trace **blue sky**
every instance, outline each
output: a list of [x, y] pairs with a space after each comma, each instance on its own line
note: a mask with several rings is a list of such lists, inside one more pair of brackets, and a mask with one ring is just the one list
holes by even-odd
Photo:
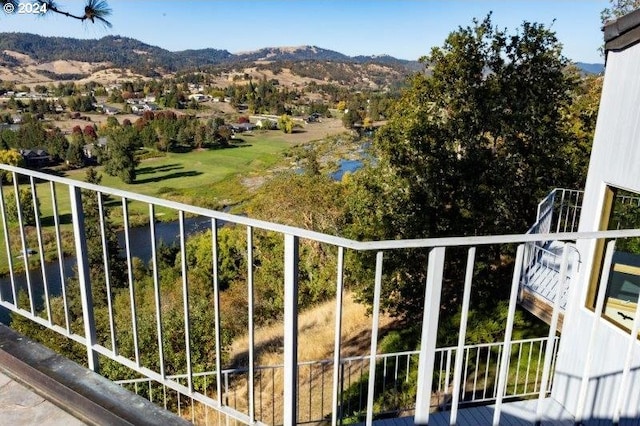
[[[278, 1], [212, 0], [108, 0], [114, 12], [110, 18], [114, 28], [108, 29], [57, 16], [38, 17], [31, 15], [7, 15], [0, 11], [0, 31], [32, 33], [81, 38], [98, 38], [108, 35], [126, 36], [173, 51], [209, 47], [228, 50], [232, 53], [274, 46], [314, 45], [350, 55], [389, 54], [402, 59], [416, 59], [430, 51], [431, 47], [441, 45], [448, 33], [460, 26], [467, 26], [475, 16], [480, 19], [492, 10], [494, 24], [513, 30], [525, 20], [551, 25], [564, 45], [564, 54], [573, 61], [592, 62], [603, 62], [597, 48], [603, 43], [599, 12], [610, 4], [605, 0], [570, 1], [566, 0], [505, 0], [501, 1], [411, 0], [358, 1], [354, 0], [282, 0]], [[79, 12], [84, 8], [81, 0], [59, 0], [58, 4], [71, 12]]]

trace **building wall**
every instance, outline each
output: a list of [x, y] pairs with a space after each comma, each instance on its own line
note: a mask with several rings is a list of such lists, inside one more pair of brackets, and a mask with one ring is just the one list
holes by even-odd
[[[579, 231], [594, 231], [598, 229], [604, 200], [605, 188], [609, 185], [640, 193], [640, 43], [621, 51], [608, 53], [604, 84], [586, 185]], [[571, 412], [576, 413], [580, 382], [587, 360], [588, 343], [594, 318], [593, 313], [585, 307], [595, 250], [595, 242], [578, 241], [577, 245], [582, 262], [580, 275], [575, 287], [571, 287], [563, 329], [552, 396]], [[596, 342], [593, 348], [589, 374], [591, 378], [585, 412], [588, 418], [611, 418], [620, 392], [620, 380], [629, 342], [629, 334], [605, 320], [599, 320]], [[623, 417], [640, 418], [640, 343], [636, 340], [635, 357], [632, 364], [632, 387], [622, 411]]]

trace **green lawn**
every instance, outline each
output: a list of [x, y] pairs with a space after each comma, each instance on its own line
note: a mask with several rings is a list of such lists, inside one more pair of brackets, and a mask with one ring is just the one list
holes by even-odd
[[[196, 189], [209, 186], [237, 174], [246, 174], [264, 169], [276, 163], [281, 158], [280, 154], [291, 145], [276, 137], [257, 135], [244, 137], [245, 142], [225, 149], [193, 151], [186, 153], [169, 153], [165, 156], [144, 160], [138, 165], [136, 181], [132, 184], [125, 184], [117, 178], [103, 174], [103, 185], [127, 190], [148, 195], [157, 195], [159, 191], [166, 194], [168, 187], [182, 191], [192, 191]], [[84, 180], [85, 170], [78, 170], [67, 173], [68, 177], [75, 179]]]
[[[169, 153], [165, 156], [144, 160], [138, 165], [136, 182], [132, 184], [125, 184], [116, 177], [111, 177], [102, 172], [101, 166], [96, 169], [102, 174], [102, 185], [147, 195], [208, 207], [217, 207], [242, 201], [250, 195], [240, 182], [243, 176], [259, 175], [282, 160], [282, 152], [292, 145], [278, 137], [276, 133], [258, 134], [244, 136], [244, 141], [231, 148], [212, 150], [193, 151], [185, 153]], [[49, 182], [36, 185], [40, 204], [40, 215], [48, 243], [48, 248], [44, 252], [53, 257], [55, 250], [53, 235], [53, 207]], [[67, 235], [62, 239], [68, 241], [70, 237], [70, 198], [68, 188], [64, 186], [56, 186], [56, 193], [58, 212], [61, 217], [63, 225], [62, 229]], [[134, 224], [148, 220], [148, 206], [138, 203], [131, 203], [129, 207], [131, 223]], [[119, 207], [112, 209], [112, 216], [116, 224], [122, 224], [122, 212], [119, 199], [111, 203]], [[81, 169], [67, 172], [66, 177], [83, 181], [87, 170]], [[12, 245], [18, 249], [20, 242], [18, 228], [15, 224], [11, 227]], [[176, 218], [176, 213], [157, 209], [158, 219], [169, 220]], [[0, 271], [6, 271], [8, 266], [3, 243], [0, 249]], [[33, 248], [37, 248], [37, 239], [34, 231], [30, 228], [27, 245]], [[8, 185], [3, 188], [6, 194], [14, 189]], [[0, 226], [0, 241], [4, 241], [4, 233]]]

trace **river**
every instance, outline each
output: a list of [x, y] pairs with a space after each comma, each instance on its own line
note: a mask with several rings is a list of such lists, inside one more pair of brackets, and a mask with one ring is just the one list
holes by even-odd
[[[132, 257], [138, 257], [146, 263], [150, 261], [152, 254], [150, 238], [150, 230], [148, 226], [134, 227], [129, 230], [130, 249]], [[169, 245], [179, 242], [179, 233], [180, 229], [178, 220], [171, 222], [156, 222], [156, 236], [157, 244], [163, 242]], [[45, 273], [50, 295], [61, 295], [60, 263], [56, 262], [45, 262]], [[43, 304], [42, 297], [44, 293], [44, 288], [41, 267], [30, 269], [29, 276], [37, 308], [41, 308]], [[189, 236], [202, 232], [210, 228], [212, 219], [205, 217], [199, 216], [185, 219], [185, 234]], [[11, 280], [9, 276], [0, 278], [0, 289], [3, 299], [11, 301]], [[63, 263], [64, 273], [66, 277], [74, 275], [74, 269], [76, 265], [76, 257], [70, 256], [64, 259]], [[22, 271], [14, 274], [14, 278], [18, 289], [27, 290], [26, 272]], [[7, 324], [11, 321], [7, 310], [0, 306], [0, 322]], [[120, 247], [125, 248], [125, 233], [121, 231], [117, 234]], [[21, 262], [21, 258], [14, 258], [14, 264]], [[124, 249], [121, 255], [125, 256]], [[221, 220], [219, 226], [223, 225]]]

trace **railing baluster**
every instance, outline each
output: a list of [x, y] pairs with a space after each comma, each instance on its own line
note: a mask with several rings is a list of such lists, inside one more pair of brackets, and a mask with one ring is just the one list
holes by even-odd
[[478, 376], [480, 360], [480, 349], [478, 346], [476, 349], [476, 357], [475, 366], [474, 377], [472, 398], [475, 399], [476, 395]]
[[488, 385], [488, 381], [489, 377], [488, 378], [489, 372], [489, 368], [491, 356], [491, 348], [487, 346], [487, 358], [485, 370], [484, 386], [483, 393], [483, 399], [485, 399]]
[[419, 360], [415, 418], [416, 423], [428, 424], [430, 408], [430, 399], [433, 377], [434, 361], [437, 335], [438, 319], [440, 308], [440, 301], [444, 268], [445, 247], [432, 248], [429, 254], [427, 277], [425, 292], [424, 311]]
[[576, 195], [576, 201], [573, 207], [573, 213], [572, 218], [571, 227], [570, 231], [573, 232], [575, 229], [576, 220], [578, 216], [577, 214], [578, 208], [578, 204], [580, 196], [580, 192], [576, 191], [575, 193]]
[[543, 405], [543, 400], [546, 396], [549, 382], [551, 365], [554, 355], [554, 341], [556, 336], [560, 311], [560, 301], [567, 273], [569, 258], [569, 250], [571, 246], [567, 243], [564, 247], [562, 256], [559, 279], [554, 298], [553, 310], [546, 343], [546, 353], [545, 353], [541, 383], [538, 399], [536, 413], [536, 421], [540, 422], [542, 418], [544, 408]]
[[[2, 215], [2, 220], [5, 244], [8, 264], [11, 287], [12, 299], [12, 303], [16, 309], [18, 308], [17, 289], [16, 290], [15, 276], [13, 266], [13, 261], [9, 230], [8, 227], [8, 220], [6, 214], [6, 207], [5, 203], [4, 190], [2, 186], [2, 182], [0, 181], [0, 211]], [[4, 296], [0, 290], [0, 294], [4, 301]], [[4, 179], [5, 178], [0, 175], [0, 179]]]
[[410, 370], [411, 356], [408, 356], [407, 358], [407, 362], [405, 378], [405, 382], [408, 382], [409, 380]]
[[32, 195], [32, 199], [38, 246], [42, 278], [45, 308], [49, 325], [52, 325], [51, 307], [49, 295], [49, 289], [45, 259], [40, 216], [40, 212], [38, 206], [38, 201], [37, 190], [34, 177], [30, 175], [30, 184]]
[[110, 270], [109, 247], [106, 233], [105, 214], [103, 198], [101, 192], [96, 192], [99, 212], [99, 222], [103, 255], [103, 259], [105, 280], [107, 301], [112, 349], [114, 355], [118, 355], [118, 349], [116, 335], [115, 322], [112, 303], [111, 275]]
[[443, 370], [444, 360], [444, 353], [441, 351], [436, 350], [436, 354], [439, 358], [438, 385], [438, 392], [441, 393], [443, 392], [443, 374], [444, 368]]
[[55, 183], [51, 180], [50, 185], [52, 204], [52, 212], [54, 220], [54, 226], [56, 242], [61, 288], [65, 321], [65, 327], [68, 335], [71, 331], [70, 326], [70, 320], [67, 296], [66, 291], [66, 281], [64, 263], [64, 255], [61, 236], [60, 225], [60, 221], [57, 203], [57, 196], [55, 187]]
[[386, 388], [387, 367], [387, 359], [386, 355], [383, 359], [383, 383], [382, 387], [383, 393]]
[[527, 392], [529, 380], [530, 369], [533, 350], [533, 342], [529, 342], [528, 354], [528, 358], [527, 363], [524, 387], [524, 393], [526, 394]]
[[83, 315], [83, 321], [86, 343], [88, 367], [92, 370], [96, 371], [98, 367], [98, 354], [92, 349], [96, 342], [96, 334], [90, 278], [88, 260], [88, 249], [87, 249], [81, 189], [69, 184], [72, 220], [76, 251], [77, 275], [79, 283]]
[[193, 375], [191, 357], [190, 321], [189, 320], [189, 290], [187, 270], [186, 241], [184, 211], [180, 210], [179, 213], [180, 237], [180, 242], [182, 277], [182, 285], [184, 317], [185, 343], [185, 356], [187, 372], [187, 385], [189, 392], [193, 392]]
[[342, 321], [343, 297], [344, 248], [338, 246], [336, 292], [336, 301], [334, 339], [333, 376], [332, 391], [333, 389], [332, 408], [332, 425], [336, 426], [338, 422], [339, 406], [338, 408], [339, 400], [338, 394], [339, 388], [339, 371], [341, 364], [341, 343]]
[[502, 402], [506, 388], [511, 344], [511, 338], [513, 329], [517, 298], [519, 278], [521, 273], [522, 266], [523, 244], [518, 246], [516, 254], [516, 260], [511, 288], [511, 293], [509, 303], [509, 308], [505, 333], [504, 346], [500, 368], [500, 372], [497, 393], [497, 399], [495, 404], [493, 420], [493, 426], [499, 426], [501, 415]]
[[321, 402], [320, 413], [320, 417], [323, 418], [325, 417], [324, 408], [324, 401], [325, 381], [325, 363], [321, 363], [321, 396], [320, 400]]
[[612, 258], [615, 247], [615, 240], [612, 240], [607, 243], [607, 246], [600, 279], [600, 285], [598, 291], [595, 309], [593, 313], [593, 322], [591, 328], [590, 336], [587, 348], [587, 353], [582, 376], [575, 415], [576, 422], [581, 422], [583, 419], [587, 396], [593, 352], [598, 328], [602, 314], [608, 286], [609, 274], [612, 262]]
[[158, 354], [159, 370], [162, 378], [165, 379], [166, 375], [165, 370], [163, 336], [162, 315], [161, 296], [160, 298], [161, 291], [159, 277], [159, 268], [157, 256], [156, 234], [155, 213], [155, 207], [153, 204], [149, 204], [149, 225], [150, 233], [151, 253], [152, 269], [154, 288], [154, 299], [156, 314], [156, 324], [157, 332]]
[[212, 242], [212, 272], [213, 280], [214, 302], [214, 316], [216, 363], [216, 388], [218, 401], [221, 407], [223, 405], [222, 392], [222, 382], [221, 378], [222, 364], [221, 334], [220, 303], [219, 279], [218, 270], [218, 224], [215, 218], [211, 220]]
[[534, 386], [534, 389], [538, 387], [538, 382], [540, 378], [541, 374], [540, 367], [543, 357], [544, 343], [544, 341], [541, 341], [539, 345], [538, 356], [538, 358], [536, 368], [536, 374]]
[[498, 346], [498, 353], [496, 357], [496, 367], [494, 380], [493, 387], [493, 393], [492, 398], [496, 398], [498, 391], [498, 386], [500, 375], [499, 373], [501, 364], [502, 352], [504, 345], [504, 343]]
[[[35, 315], [34, 297], [33, 292], [29, 264], [29, 249], [28, 249], [25, 231], [25, 226], [23, 218], [20, 196], [20, 192], [17, 173], [13, 172], [13, 181], [15, 200], [19, 231], [22, 247], [21, 245], [27, 288], [31, 315]], [[18, 302], [16, 298], [16, 306], [18, 306]]]
[[465, 345], [471, 289], [475, 262], [475, 257], [476, 247], [471, 247], [468, 252], [462, 303], [458, 342], [456, 353], [454, 369], [453, 389], [450, 419], [450, 425], [457, 425], [457, 417], [460, 394], [460, 388], [462, 376], [462, 366], [463, 352]]
[[312, 368], [311, 364], [308, 364], [307, 367], [309, 370], [309, 375], [308, 380], [309, 378], [308, 389], [308, 421], [311, 422], [312, 418], [311, 419], [312, 409], [312, 387], [313, 381]]
[[461, 382], [462, 392], [463, 396], [466, 393], [467, 385], [468, 370], [470, 358], [470, 348], [466, 346], [465, 351], [465, 355], [464, 370], [463, 377], [466, 379]]
[[130, 306], [132, 322], [132, 331], [134, 347], [134, 354], [136, 365], [140, 367], [140, 356], [138, 338], [135, 289], [133, 271], [133, 265], [131, 251], [130, 247], [129, 228], [128, 200], [123, 197], [122, 200], [123, 222], [125, 246], [125, 252], [127, 264], [128, 278], [130, 301]]
[[285, 304], [284, 309], [284, 401], [290, 402], [289, 407], [284, 403], [283, 424], [288, 425], [292, 425], [297, 423], [297, 406], [298, 394], [297, 371], [298, 309], [297, 298], [298, 300], [298, 251], [299, 241], [298, 237], [290, 234], [285, 234], [284, 239], [284, 300]]
[[254, 298], [253, 275], [253, 228], [250, 226], [247, 227], [247, 286], [248, 308], [248, 334], [249, 342], [248, 353], [249, 357], [248, 374], [248, 412], [249, 418], [252, 423], [255, 421], [255, 406], [254, 373], [254, 349], [255, 345], [254, 338]]
[[373, 305], [372, 310], [373, 315], [372, 322], [371, 341], [369, 359], [369, 370], [368, 385], [367, 402], [366, 425], [371, 426], [373, 421], [373, 406], [374, 404], [376, 359], [378, 338], [381, 294], [382, 280], [383, 252], [379, 251], [376, 256], [376, 262]]

